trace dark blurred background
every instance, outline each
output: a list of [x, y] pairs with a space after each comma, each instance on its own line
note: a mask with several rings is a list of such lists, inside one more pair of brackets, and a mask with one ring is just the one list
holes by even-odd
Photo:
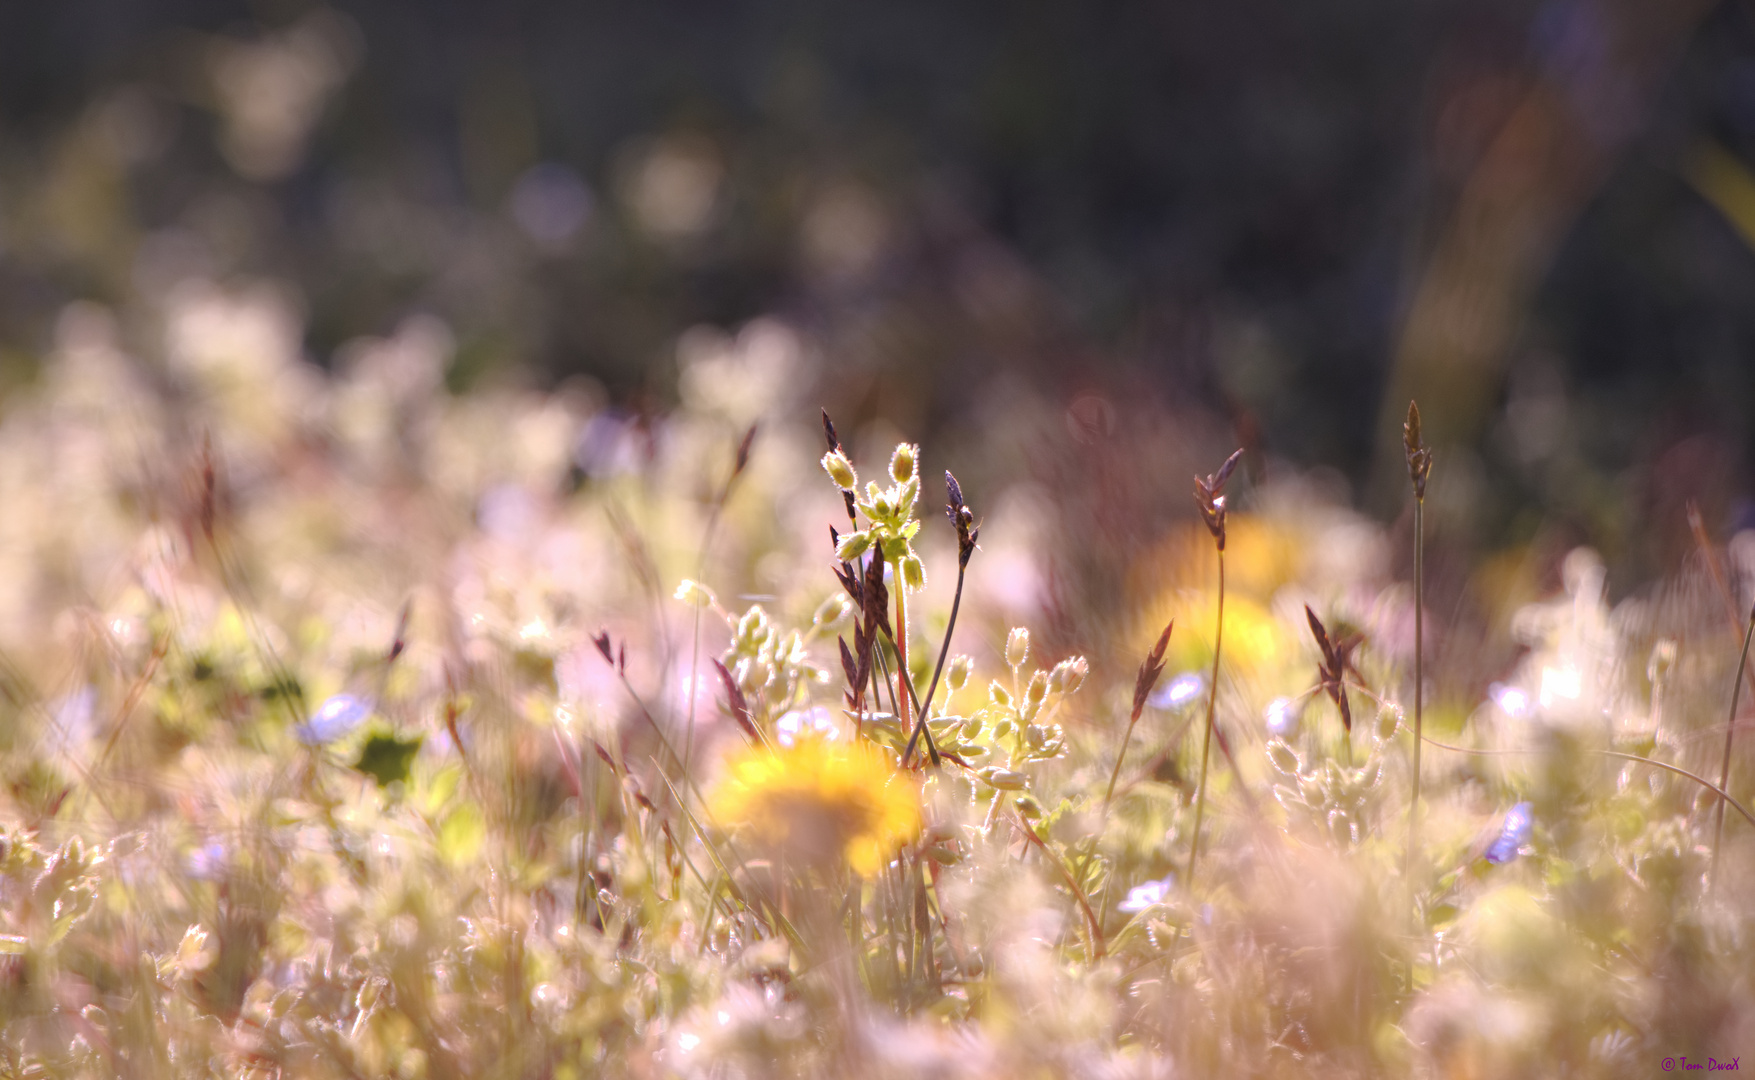
[[817, 341], [832, 375], [824, 396], [852, 417], [879, 415], [919, 438], [950, 428], [999, 383], [1213, 419], [1266, 459], [1335, 467], [1385, 517], [1400, 503], [1398, 425], [1409, 394], [1417, 394], [1476, 543], [1522, 543], [1546, 529], [1601, 545], [1625, 574], [1658, 572], [1689, 544], [1682, 506], [1695, 499], [1716, 536], [1755, 522], [1749, 501], [1755, 424], [1755, 7], [1685, 0], [1411, 0], [927, 3], [555, 3], [68, 0], [0, 6], [0, 364], [8, 386], [29, 380], [64, 303], [90, 298], [124, 311], [177, 277], [285, 280], [297, 288], [313, 360], [420, 311], [443, 317], [458, 339], [449, 384], [589, 375], [627, 409], [662, 409], [675, 393], [674, 343], [685, 328], [778, 314]]

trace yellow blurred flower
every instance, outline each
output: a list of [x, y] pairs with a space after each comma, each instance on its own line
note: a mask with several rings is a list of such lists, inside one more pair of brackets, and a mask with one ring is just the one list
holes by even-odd
[[[1297, 576], [1301, 560], [1296, 537], [1278, 523], [1256, 516], [1233, 512], [1227, 523], [1225, 630], [1225, 665], [1234, 677], [1268, 677], [1300, 657], [1294, 627], [1291, 634], [1268, 608], [1274, 593]], [[1205, 670], [1211, 664], [1214, 630], [1217, 618], [1217, 555], [1208, 531], [1196, 521], [1173, 531], [1134, 567], [1130, 576], [1133, 594], [1149, 598], [1139, 610], [1132, 637], [1135, 651], [1147, 651], [1169, 617], [1177, 621], [1166, 662], [1169, 671]]]
[[744, 749], [727, 762], [727, 771], [708, 799], [710, 811], [719, 825], [745, 827], [762, 844], [806, 865], [828, 866], [843, 862], [862, 876], [875, 874], [901, 844], [918, 834], [922, 824], [918, 794], [911, 777], [897, 770], [882, 751], [868, 744], [846, 744], [805, 737], [790, 747]]

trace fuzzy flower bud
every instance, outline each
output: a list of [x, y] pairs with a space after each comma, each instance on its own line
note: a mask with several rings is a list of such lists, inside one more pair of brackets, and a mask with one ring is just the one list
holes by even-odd
[[972, 657], [960, 654], [951, 658], [947, 667], [946, 678], [949, 689], [953, 692], [959, 691], [966, 685], [974, 667]]
[[812, 622], [815, 627], [828, 627], [840, 622], [851, 611], [851, 602], [845, 594], [836, 594], [824, 600], [814, 613]]
[[1012, 695], [997, 681], [991, 681], [989, 689], [989, 698], [992, 703], [1003, 708], [1010, 708], [1013, 703]]
[[1049, 681], [1047, 673], [1040, 671], [1036, 671], [1026, 686], [1025, 695], [1026, 699], [1032, 706], [1039, 706], [1046, 697], [1049, 687]]
[[1062, 661], [1053, 668], [1049, 675], [1049, 691], [1068, 694], [1076, 692], [1081, 686], [1088, 672], [1088, 664], [1083, 656], [1075, 656]]
[[864, 554], [871, 547], [871, 537], [869, 531], [863, 530], [841, 536], [836, 551], [837, 558], [845, 562], [852, 562]]
[[890, 474], [897, 484], [902, 484], [914, 478], [916, 469], [917, 447], [912, 444], [900, 443], [894, 452], [890, 464]]
[[770, 633], [766, 612], [758, 605], [752, 605], [740, 619], [736, 628], [737, 645], [751, 651], [758, 649], [767, 641]]
[[712, 591], [707, 587], [691, 579], [683, 579], [674, 593], [674, 599], [681, 601], [692, 607], [699, 608], [707, 608], [717, 601]]
[[1005, 651], [1007, 665], [1014, 669], [1020, 668], [1028, 659], [1030, 647], [1030, 635], [1026, 628], [1018, 627], [1012, 629], [1008, 636]]
[[924, 565], [918, 556], [911, 554], [902, 559], [901, 564], [902, 577], [904, 585], [911, 591], [919, 591], [925, 587], [925, 576]]
[[825, 454], [821, 462], [832, 481], [843, 491], [853, 491], [857, 484], [856, 472], [845, 454], [837, 448]]

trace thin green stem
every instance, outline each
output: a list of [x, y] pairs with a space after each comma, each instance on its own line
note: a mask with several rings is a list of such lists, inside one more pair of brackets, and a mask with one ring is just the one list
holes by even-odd
[[917, 723], [902, 756], [901, 761], [904, 766], [908, 765], [923, 733], [930, 735], [926, 727], [929, 709], [933, 701], [948, 654], [960, 607], [960, 601], [966, 574], [966, 562], [959, 564], [958, 579], [952, 607], [934, 673], [924, 700], [919, 703]]
[[[1653, 766], [1687, 778], [1715, 793], [1753, 825], [1755, 825], [1755, 813], [1731, 796], [1727, 790], [1686, 769], [1648, 757], [1617, 751], [1593, 749], [1588, 752], [1636, 763]], [[1438, 748], [1455, 752], [1481, 756], [1494, 756], [1524, 754], [1538, 754], [1547, 752], [1539, 748], [1481, 749], [1457, 746], [1426, 738], [1425, 742]]]
[[1196, 810], [1187, 871], [1183, 886], [1192, 894], [1206, 794], [1207, 776], [1211, 743], [1216, 720], [1216, 698], [1221, 655], [1225, 590], [1224, 548], [1218, 547], [1218, 595], [1214, 650], [1201, 763], [1196, 798]]
[[1129, 723], [1125, 731], [1123, 740], [1106, 789], [1105, 797], [1102, 804], [1103, 810], [1102, 816], [1106, 818], [1107, 812], [1112, 800], [1118, 778], [1131, 738], [1131, 734], [1142, 712], [1142, 708], [1136, 708], [1131, 713]]
[[1423, 499], [1417, 496], [1414, 513], [1415, 651], [1414, 662], [1414, 740], [1407, 848], [1404, 866], [1404, 877], [1411, 882], [1414, 857], [1418, 841], [1418, 809], [1421, 787], [1421, 753], [1423, 733]]
[[[1752, 607], [1740, 654], [1738, 668], [1734, 681], [1718, 788], [1723, 792], [1728, 792], [1728, 783], [1738, 703], [1751, 645], [1751, 639], [1755, 637], [1755, 607]], [[1716, 867], [1721, 847], [1724, 818], [1724, 801], [1717, 806], [1714, 840], [1709, 868], [1709, 880], [1715, 887], [1717, 880]]]

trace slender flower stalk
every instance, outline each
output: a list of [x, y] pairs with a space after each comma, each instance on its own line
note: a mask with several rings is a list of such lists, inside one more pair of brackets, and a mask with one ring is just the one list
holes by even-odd
[[[1728, 792], [1731, 757], [1739, 699], [1751, 645], [1751, 639], [1755, 637], [1755, 606], [1752, 605], [1734, 682], [1718, 787], [1721, 791]], [[1715, 887], [1717, 882], [1716, 865], [1722, 844], [1722, 836], [1724, 821], [1725, 802], [1722, 798], [1717, 807], [1714, 840], [1708, 878]]]
[[952, 606], [934, 673], [919, 711], [919, 717], [901, 759], [903, 766], [908, 765], [923, 733], [930, 740], [930, 732], [926, 725], [930, 708], [946, 662], [958, 616], [968, 563], [977, 545], [980, 529], [974, 525], [974, 515], [965, 504], [960, 485], [948, 469], [945, 474], [947, 489], [946, 513], [958, 535], [959, 547], [958, 578]]
[[1173, 618], [1166, 625], [1154, 647], [1142, 663], [1137, 677], [1132, 709], [1129, 722], [1106, 791], [1103, 807], [1105, 815], [1111, 802], [1121, 767], [1134, 729], [1165, 665], [1164, 656], [1174, 625]]
[[1192, 893], [1205, 803], [1210, 750], [1216, 723], [1216, 697], [1218, 688], [1224, 618], [1225, 582], [1224, 554], [1226, 537], [1226, 499], [1222, 493], [1224, 485], [1241, 460], [1243, 450], [1237, 449], [1216, 472], [1205, 478], [1195, 476], [1195, 498], [1205, 523], [1214, 540], [1218, 559], [1218, 588], [1215, 639], [1200, 770], [1196, 793], [1196, 809], [1187, 871], [1183, 885]]
[[[694, 580], [699, 581], [705, 577], [705, 567], [712, 539], [735, 482], [746, 469], [759, 426], [752, 424], [741, 439], [735, 454], [732, 469], [713, 503], [704, 530], [697, 556]], [[696, 733], [696, 701], [699, 689], [697, 685], [701, 642], [700, 634], [703, 606], [696, 605], [691, 634], [691, 657], [688, 678], [688, 693], [685, 744], [680, 766], [685, 773], [689, 770]]]
[[1404, 876], [1411, 880], [1414, 854], [1417, 846], [1418, 810], [1421, 786], [1421, 750], [1423, 739], [1423, 630], [1424, 613], [1423, 534], [1423, 506], [1426, 484], [1431, 465], [1431, 450], [1422, 443], [1421, 420], [1417, 404], [1411, 401], [1404, 427], [1404, 448], [1415, 498], [1414, 523], [1415, 642], [1414, 655], [1414, 741], [1407, 849], [1404, 864]]

